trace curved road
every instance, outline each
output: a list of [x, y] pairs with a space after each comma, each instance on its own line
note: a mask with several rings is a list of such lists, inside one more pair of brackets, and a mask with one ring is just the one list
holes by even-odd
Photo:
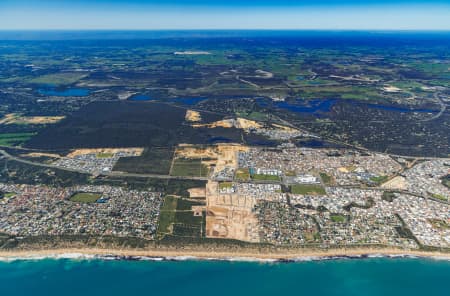
[[[178, 180], [191, 180], [208, 181], [208, 177], [198, 177], [176, 176], [165, 175], [155, 174], [143, 174], [120, 172], [107, 172], [100, 174], [105, 176], [126, 177], [149, 178], [162, 179], [171, 180], [169, 179]], [[29, 165], [63, 170], [79, 173], [86, 174], [90, 174], [84, 171], [66, 168], [59, 167], [54, 165], [35, 162], [23, 159], [16, 157], [1, 149], [0, 150], [0, 155], [8, 159], [12, 160]], [[423, 196], [419, 194], [413, 192], [402, 190], [395, 190], [398, 192], [415, 196], [420, 198], [431, 199], [442, 203], [449, 204], [450, 202]], [[374, 187], [362, 188], [358, 186], [351, 186], [340, 186], [340, 187], [360, 189], [364, 189], [380, 191], [386, 191], [386, 188], [378, 187]], [[272, 183], [268, 182], [261, 181], [256, 183]], [[429, 159], [435, 159], [433, 158], [426, 158]]]

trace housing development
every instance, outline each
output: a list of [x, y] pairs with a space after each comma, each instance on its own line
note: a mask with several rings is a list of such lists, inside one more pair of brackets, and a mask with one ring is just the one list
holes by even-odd
[[19, 236], [93, 234], [101, 236], [108, 235], [127, 237], [139, 237], [150, 239], [154, 237], [159, 213], [159, 209], [162, 202], [161, 194], [142, 191], [130, 191], [108, 186], [82, 186], [67, 188], [50, 188], [45, 186], [13, 185], [0, 184], [0, 189], [8, 195], [0, 204], [1, 209], [0, 218], [0, 227], [4, 233]]
[[[410, 163], [405, 160], [398, 161], [386, 155], [374, 153], [363, 153], [351, 150], [307, 149], [279, 149], [273, 150], [252, 148], [247, 151], [238, 153], [239, 162], [234, 180], [216, 182], [212, 179], [208, 184], [207, 198], [208, 202], [207, 234], [216, 237], [223, 237], [278, 244], [308, 244], [326, 247], [331, 245], [386, 245], [410, 248], [417, 248], [421, 245], [440, 247], [448, 247], [450, 242], [450, 231], [449, 227], [450, 210], [448, 199], [450, 192], [448, 187], [444, 186], [441, 179], [449, 174], [450, 166], [449, 160], [433, 160], [421, 162], [409, 169]], [[419, 169], [421, 167], [433, 168], [433, 174]], [[396, 185], [395, 178], [404, 178], [403, 184]], [[422, 188], [421, 195], [416, 189], [408, 190], [403, 187], [410, 188]], [[237, 218], [242, 221], [236, 225]]]
[[[111, 185], [83, 185], [67, 187], [52, 187], [41, 185], [0, 184], [2, 195], [0, 202], [0, 230], [12, 240], [22, 237], [43, 236], [97, 235], [148, 240], [161, 240], [168, 236], [210, 239], [227, 239], [292, 247], [299, 246], [317, 249], [339, 247], [392, 247], [410, 250], [425, 248], [449, 249], [450, 245], [450, 190], [444, 181], [450, 170], [450, 159], [424, 159], [395, 157], [385, 154], [349, 149], [326, 149], [281, 147], [275, 148], [258, 148], [235, 144], [220, 144], [207, 146], [180, 145], [176, 149], [169, 178], [204, 179], [204, 187], [188, 188], [187, 195], [165, 195], [163, 191], [133, 190]], [[119, 157], [138, 157], [140, 149], [95, 150], [77, 150], [56, 159], [51, 166], [91, 172], [97, 179], [100, 173], [126, 174], [111, 170]]]

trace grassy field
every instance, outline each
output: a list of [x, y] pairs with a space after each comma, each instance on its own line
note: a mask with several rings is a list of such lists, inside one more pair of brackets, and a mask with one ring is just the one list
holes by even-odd
[[224, 189], [233, 187], [232, 186], [232, 182], [220, 182], [219, 185], [219, 189]]
[[190, 237], [202, 237], [202, 228], [204, 224], [204, 216], [194, 216], [193, 211], [180, 211], [178, 210], [175, 215], [175, 222], [173, 231], [173, 235], [179, 236]]
[[391, 202], [396, 198], [396, 196], [394, 192], [386, 191], [384, 191], [382, 195], [382, 200], [386, 201]]
[[193, 206], [205, 204], [201, 202], [197, 202], [185, 199], [178, 199], [177, 205], [176, 206], [176, 210], [179, 211], [191, 211]]
[[241, 117], [252, 120], [261, 121], [267, 120], [268, 115], [265, 113], [253, 111], [251, 112], [236, 112], [237, 117]]
[[192, 159], [182, 158], [178, 158], [174, 160], [174, 161], [171, 173], [171, 175], [176, 176], [191, 176], [206, 177], [208, 174], [208, 167], [201, 163], [201, 159]]
[[77, 82], [83, 78], [86, 77], [86, 74], [74, 73], [58, 73], [54, 74], [50, 74], [37, 77], [30, 80], [29, 81], [30, 83], [37, 84], [60, 85], [69, 85]]
[[96, 202], [100, 197], [101, 199], [102, 194], [98, 193], [92, 193], [80, 192], [75, 194], [69, 199], [74, 202], [87, 203], [92, 203]]
[[326, 195], [326, 193], [325, 188], [319, 185], [307, 184], [297, 184], [291, 186], [291, 193], [295, 194], [308, 195]]
[[343, 215], [337, 214], [333, 214], [329, 216], [331, 217], [330, 218], [332, 222], [339, 223], [343, 223], [348, 219]]
[[257, 174], [255, 174], [251, 176], [253, 180], [268, 181], [280, 181], [280, 177], [279, 176], [271, 175]]
[[377, 184], [381, 184], [387, 181], [389, 177], [387, 176], [376, 176], [378, 177], [374, 177], [370, 178], [371, 181]]
[[194, 216], [192, 209], [192, 206], [197, 205], [202, 205], [202, 203], [194, 202], [169, 195], [165, 197], [164, 203], [161, 209], [158, 227], [158, 234], [159, 238], [163, 238], [167, 234], [171, 234], [177, 236], [199, 237], [201, 233], [202, 223], [204, 223], [204, 217], [198, 216]]
[[332, 177], [326, 173], [321, 172], [320, 175], [320, 176], [322, 180], [325, 184], [330, 184], [332, 181]]
[[101, 152], [99, 153], [97, 153], [96, 156], [98, 158], [111, 158], [115, 155], [113, 153]]
[[432, 193], [430, 193], [432, 197], [440, 200], [446, 201], [450, 200], [448, 198], [440, 194]]
[[186, 211], [182, 212], [178, 211], [180, 212], [176, 212], [175, 217], [175, 221], [177, 224], [181, 224], [190, 225], [196, 227], [198, 227], [200, 224], [202, 220], [202, 217], [200, 216], [194, 216], [192, 211]]
[[450, 177], [447, 176], [446, 178], [442, 180], [442, 184], [447, 187], [450, 188]]
[[58, 122], [65, 118], [65, 116], [23, 116], [22, 114], [18, 113], [8, 113], [3, 116], [0, 121], [1, 125], [38, 125], [53, 124]]
[[159, 236], [163, 236], [165, 234], [171, 233], [171, 225], [174, 223], [175, 219], [175, 215], [177, 207], [177, 198], [169, 195], [165, 197], [163, 205], [161, 208], [158, 226], [158, 234]]
[[5, 134], [0, 134], [0, 146], [19, 146], [28, 140], [36, 134], [34, 133], [3, 133]]
[[434, 219], [430, 219], [429, 221], [433, 226], [434, 228], [441, 229], [450, 229], [450, 222], [446, 222], [445, 220]]
[[202, 187], [206, 186], [206, 181], [192, 180], [175, 180], [173, 179], [168, 181], [167, 186], [166, 192], [169, 194], [176, 195], [184, 197], [189, 197], [189, 194], [188, 189], [196, 187]]
[[116, 164], [112, 170], [123, 171], [133, 173], [141, 173], [164, 174], [168, 174], [170, 169], [171, 164], [173, 155], [174, 152], [172, 148], [146, 148], [141, 156], [135, 157], [121, 157]]
[[242, 168], [237, 170], [235, 175], [235, 179], [245, 181], [250, 180], [250, 174], [248, 169], [242, 169]]
[[16, 196], [16, 193], [10, 192], [0, 192], [0, 200], [4, 198], [7, 199], [13, 197], [15, 194]]

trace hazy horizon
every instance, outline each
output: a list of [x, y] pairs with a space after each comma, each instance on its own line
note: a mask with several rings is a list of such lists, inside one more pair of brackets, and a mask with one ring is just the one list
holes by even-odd
[[430, 1], [416, 0], [408, 1], [398, 0], [394, 1], [374, 0], [357, 1], [319, 0], [315, 1], [269, 0], [252, 1], [222, 0], [211, 1], [201, 0], [173, 0], [169, 1], [153, 0], [99, 0], [95, 1], [79, 0], [66, 1], [46, 0], [3, 0], [0, 4], [0, 30], [182, 30], [317, 30], [423, 30], [443, 31], [450, 30], [450, 1], [434, 0]]

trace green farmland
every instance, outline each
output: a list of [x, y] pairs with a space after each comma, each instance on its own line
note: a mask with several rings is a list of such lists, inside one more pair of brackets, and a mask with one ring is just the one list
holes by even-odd
[[201, 159], [176, 158], [174, 161], [171, 173], [172, 176], [187, 176], [206, 177], [208, 174], [208, 167], [201, 163]]
[[19, 146], [28, 140], [36, 134], [34, 133], [3, 133], [5, 134], [0, 134], [0, 146]]

